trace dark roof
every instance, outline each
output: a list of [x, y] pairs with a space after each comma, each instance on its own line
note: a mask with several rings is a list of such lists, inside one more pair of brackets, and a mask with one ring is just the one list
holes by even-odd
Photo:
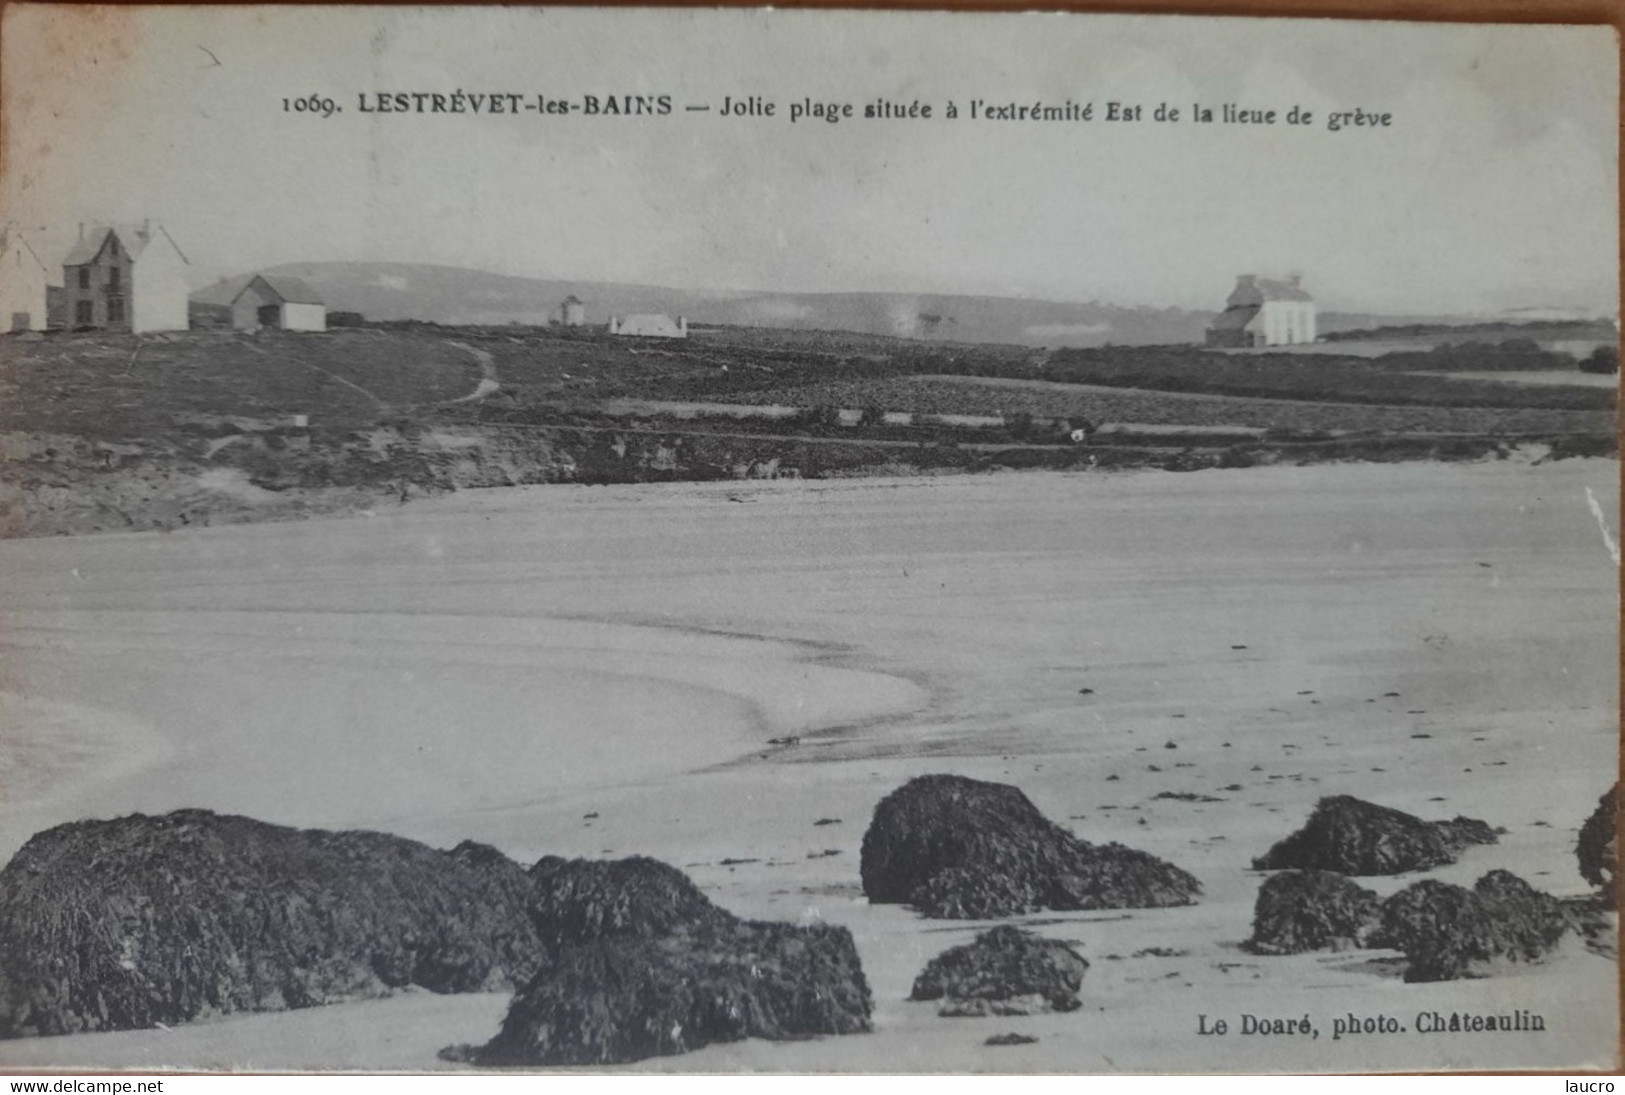
[[63, 261], [63, 266], [76, 266], [91, 263], [102, 250], [109, 236], [116, 237], [132, 259], [137, 258], [154, 236], [150, 230], [144, 234], [140, 228], [130, 226], [104, 226], [91, 229], [77, 242]]
[[1257, 305], [1231, 307], [1216, 317], [1209, 326], [1208, 331], [1243, 330], [1258, 314], [1261, 306]]
[[257, 283], [264, 286], [273, 295], [284, 303], [296, 303], [320, 305], [325, 306], [325, 301], [300, 278], [284, 275], [255, 275], [233, 298], [233, 303]]
[[167, 240], [183, 263], [190, 264], [188, 259], [162, 225], [149, 223], [143, 226], [128, 225], [104, 226], [94, 228], [75, 244], [63, 261], [63, 266], [78, 266], [93, 262], [104, 246], [110, 235], [119, 240], [132, 261], [140, 258], [149, 245], [161, 236]]
[[1227, 303], [1231, 307], [1257, 305], [1270, 301], [1312, 301], [1312, 297], [1301, 287], [1298, 277], [1281, 280], [1255, 277], [1251, 275], [1240, 275]]
[[64, 260], [64, 265], [69, 266], [83, 265], [92, 262], [100, 252], [107, 236], [113, 229], [104, 228], [93, 230], [79, 239]]

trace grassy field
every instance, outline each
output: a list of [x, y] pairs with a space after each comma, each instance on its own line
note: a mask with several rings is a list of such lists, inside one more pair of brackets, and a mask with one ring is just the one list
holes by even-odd
[[1024, 415], [1086, 419], [1096, 424], [1114, 422], [1211, 427], [1217, 425], [1325, 431], [1501, 433], [1510, 435], [1611, 431], [1615, 417], [1611, 410], [1572, 410], [1547, 408], [1400, 405], [1252, 398], [1213, 394], [1183, 394], [1042, 381], [952, 376], [909, 376], [779, 387], [734, 395], [736, 401], [809, 406], [823, 403], [846, 407], [876, 407], [924, 414]]
[[1491, 381], [1469, 381], [1426, 374], [1442, 371], [1481, 371], [1487, 368], [1530, 369], [1531, 361], [1557, 367], [1542, 354], [1464, 353], [1454, 347], [1449, 353], [1404, 353], [1369, 359], [1313, 354], [1274, 353], [1251, 355], [1222, 353], [1182, 348], [1110, 348], [1056, 352], [1043, 370], [1043, 379], [1118, 387], [1347, 403], [1434, 406], [1606, 410], [1615, 406], [1615, 394], [1604, 390], [1549, 388], [1538, 391]]
[[[154, 527], [321, 512], [461, 488], [560, 482], [610, 483], [798, 475], [809, 477], [985, 470], [996, 467], [1241, 467], [1276, 462], [1474, 460], [1536, 442], [1555, 455], [1612, 453], [1616, 429], [1614, 389], [1532, 385], [1405, 371], [1408, 360], [1297, 355], [1225, 355], [1177, 347], [1043, 353], [1019, 347], [953, 345], [839, 333], [712, 329], [684, 342], [617, 339], [596, 331], [396, 323], [311, 334], [196, 332], [140, 337], [102, 332], [0, 339], [0, 535]], [[730, 404], [692, 418], [671, 405]], [[1077, 445], [1070, 432], [1116, 425]], [[1530, 357], [1520, 349], [1489, 368]], [[1457, 348], [1452, 364], [1478, 360]], [[751, 405], [780, 409], [752, 416]]]

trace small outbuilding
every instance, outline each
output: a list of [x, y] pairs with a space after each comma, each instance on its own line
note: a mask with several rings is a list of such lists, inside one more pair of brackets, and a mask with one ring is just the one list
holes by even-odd
[[296, 331], [324, 331], [328, 328], [326, 303], [301, 279], [289, 276], [260, 274], [253, 277], [231, 302], [233, 328], [250, 331], [266, 328]]
[[607, 332], [612, 335], [635, 337], [668, 338], [680, 339], [688, 337], [688, 326], [686, 317], [680, 316], [675, 320], [664, 314], [634, 314], [623, 317], [611, 317]]
[[586, 322], [584, 302], [572, 294], [563, 301], [560, 307], [560, 320], [563, 327], [579, 327], [584, 326]]

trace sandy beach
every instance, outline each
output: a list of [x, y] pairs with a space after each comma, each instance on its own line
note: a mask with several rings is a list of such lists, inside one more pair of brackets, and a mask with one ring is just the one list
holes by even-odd
[[[1585, 496], [1589, 487], [1617, 531], [1618, 463], [1579, 460], [965, 477], [488, 490], [309, 522], [0, 542], [0, 854], [8, 856], [37, 829], [69, 820], [197, 806], [301, 826], [376, 828], [445, 847], [472, 837], [527, 863], [541, 855], [653, 855], [681, 867], [720, 904], [744, 916], [837, 922], [852, 929], [876, 1000], [873, 1034], [779, 1044], [751, 1041], [643, 1063], [643, 1070], [1060, 1071], [1335, 1070], [1607, 1066], [1615, 1051], [1615, 962], [1574, 943], [1550, 962], [1486, 980], [1407, 986], [1387, 951], [1263, 958], [1241, 951], [1259, 881], [1249, 861], [1301, 824], [1318, 796], [1348, 793], [1429, 818], [1467, 814], [1507, 831], [1432, 876], [1464, 884], [1500, 866], [1559, 896], [1587, 892], [1573, 856], [1575, 833], [1617, 771], [1617, 569]], [[858, 883], [858, 847], [875, 802], [909, 776], [946, 771], [1019, 785], [1045, 813], [1091, 841], [1118, 840], [1171, 860], [1202, 880], [1205, 896], [1192, 908], [1029, 917], [1033, 930], [1077, 943], [1090, 964], [1081, 1012], [1010, 1019], [946, 1019], [904, 997], [923, 963], [978, 928], [865, 902]], [[15, 1067], [439, 1069], [438, 1048], [494, 1034], [507, 999], [412, 992], [392, 999], [147, 1031], [0, 1042], [0, 1063]], [[1536, 1011], [1545, 1031], [1488, 1036], [1417, 1033], [1419, 1012]], [[1201, 1017], [1311, 1016], [1316, 1038], [1200, 1035]], [[1397, 1016], [1406, 1033], [1333, 1039], [1332, 1021], [1349, 1014]], [[989, 1034], [1033, 1034], [1033, 1045], [988, 1048]], [[1386, 894], [1411, 878], [1363, 880]]]

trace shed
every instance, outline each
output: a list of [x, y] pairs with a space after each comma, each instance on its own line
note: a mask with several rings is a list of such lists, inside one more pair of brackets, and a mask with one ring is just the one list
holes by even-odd
[[670, 316], [663, 314], [634, 314], [623, 317], [611, 317], [607, 330], [611, 335], [660, 338], [685, 338], [689, 335], [686, 317], [680, 316], [674, 321]]
[[231, 302], [233, 328], [240, 330], [254, 330], [268, 328], [296, 331], [326, 331], [326, 303], [303, 280], [292, 276], [259, 274], [252, 277]]

